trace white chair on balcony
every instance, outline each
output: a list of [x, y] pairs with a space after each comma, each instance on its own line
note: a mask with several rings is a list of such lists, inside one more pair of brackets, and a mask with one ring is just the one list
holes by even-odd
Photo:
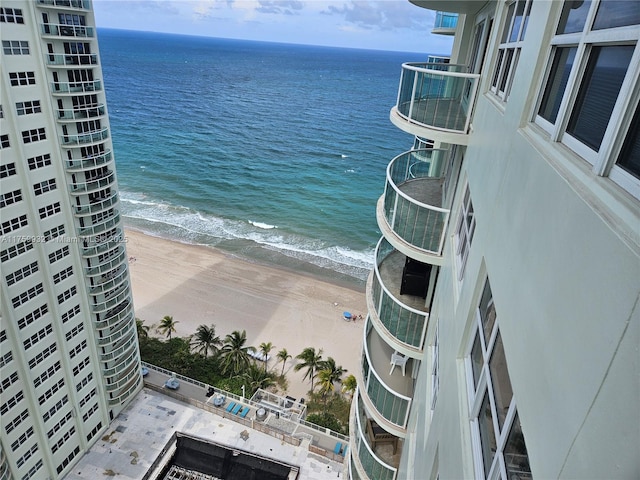
[[401, 367], [402, 371], [402, 375], [405, 376], [406, 371], [406, 365], [408, 357], [403, 355], [396, 351], [395, 350], [391, 357], [391, 369], [389, 375], [392, 374], [396, 366]]

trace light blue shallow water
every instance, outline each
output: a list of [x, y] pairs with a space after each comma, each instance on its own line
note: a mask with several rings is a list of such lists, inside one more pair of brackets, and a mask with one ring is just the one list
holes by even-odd
[[100, 29], [99, 40], [125, 224], [148, 233], [190, 243], [214, 246], [247, 258], [305, 270], [320, 267], [326, 273], [362, 282], [373, 264], [373, 249], [380, 235], [375, 218], [375, 203], [383, 191], [385, 168], [391, 159], [411, 147], [412, 139], [389, 122], [389, 110], [395, 103], [402, 62], [425, 60], [415, 54], [279, 44]]

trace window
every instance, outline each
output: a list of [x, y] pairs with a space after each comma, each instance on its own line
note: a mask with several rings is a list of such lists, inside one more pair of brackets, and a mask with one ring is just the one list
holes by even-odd
[[48, 241], [52, 239], [56, 238], [64, 234], [65, 233], [65, 229], [64, 225], [60, 225], [49, 230], [45, 231], [43, 237], [44, 241]]
[[12, 304], [14, 308], [16, 308], [42, 293], [44, 292], [42, 283], [39, 284], [31, 288], [17, 296], [12, 299]]
[[36, 128], [38, 129], [33, 129], [22, 132], [22, 138], [24, 143], [27, 144], [33, 142], [44, 140], [46, 139], [45, 128]]
[[60, 272], [55, 274], [53, 277], [54, 284], [58, 284], [59, 283], [63, 280], [71, 276], [73, 272], [73, 268], [74, 267], [70, 266]]
[[28, 224], [26, 215], [23, 215], [1, 223], [1, 234], [6, 234], [11, 232]]
[[0, 209], [8, 205], [18, 202], [22, 200], [22, 195], [20, 189], [13, 191], [9, 192], [0, 195]]
[[35, 77], [35, 72], [10, 72], [9, 75], [11, 86], [19, 86], [34, 85], [36, 84]]
[[36, 261], [30, 264], [25, 266], [6, 276], [7, 285], [12, 285], [17, 282], [21, 280], [38, 271], [38, 265]]
[[473, 334], [466, 359], [467, 382], [471, 423], [472, 441], [474, 445], [476, 477], [484, 479], [490, 478], [494, 479], [531, 478], [531, 472], [524, 438], [517, 412], [516, 404], [509, 376], [503, 342], [499, 328], [489, 280], [487, 278], [475, 317]]
[[6, 55], [27, 55], [30, 53], [29, 50], [28, 41], [4, 40], [2, 41], [3, 49], [3, 53]]
[[58, 304], [61, 304], [73, 296], [77, 293], [77, 289], [75, 285], [70, 288], [59, 295], [57, 297]]
[[636, 197], [640, 198], [640, 149], [638, 145], [638, 101], [640, 58], [638, 53], [640, 36], [640, 10], [635, 2], [594, 0], [590, 2], [565, 1], [551, 45], [548, 71], [539, 99], [534, 121], [549, 133], [550, 141], [561, 142], [589, 163], [594, 174], [609, 177]]
[[27, 350], [37, 343], [41, 340], [52, 334], [52, 324], [49, 324], [34, 334], [23, 342], [24, 349]]
[[87, 347], [87, 341], [83, 340], [79, 345], [72, 349], [69, 353], [69, 358], [73, 358], [85, 348]]
[[34, 170], [42, 167], [51, 165], [51, 158], [50, 154], [43, 154], [45, 155], [40, 155], [33, 157], [27, 159], [27, 163], [30, 170]]
[[16, 104], [17, 116], [39, 113], [41, 113], [40, 100], [32, 100], [34, 101], [18, 102]]
[[65, 246], [60, 249], [48, 255], [49, 259], [49, 260], [51, 264], [52, 264], [69, 255], [70, 251], [68, 246]]
[[5, 165], [1, 165], [0, 168], [0, 178], [6, 178], [11, 176], [16, 175], [17, 171], [16, 170], [15, 163], [12, 162]]
[[80, 323], [68, 332], [66, 333], [65, 337], [67, 341], [71, 340], [74, 337], [79, 333], [83, 331], [84, 327], [82, 323]]
[[456, 254], [458, 273], [458, 280], [461, 281], [463, 277], [467, 259], [475, 230], [475, 216], [468, 185], [467, 185], [460, 210], [455, 236], [456, 244]]
[[0, 135], [0, 148], [5, 149], [3, 148], [8, 148], [10, 147], [10, 143], [8, 134], [3, 134], [5, 135]]
[[39, 213], [40, 219], [43, 219], [53, 215], [60, 212], [61, 211], [61, 207], [59, 202], [54, 202], [53, 204], [40, 208], [39, 209]]
[[20, 24], [24, 24], [24, 19], [23, 14], [21, 9], [6, 8], [2, 7], [0, 10], [0, 22], [13, 23]]
[[29, 367], [33, 369], [36, 366], [48, 357], [57, 350], [57, 345], [54, 343], [37, 354], [34, 358], [29, 361]]
[[62, 407], [68, 403], [68, 396], [64, 394], [64, 397], [60, 400], [52, 407], [51, 407], [48, 412], [43, 413], [43, 420], [46, 422], [58, 411], [62, 409]]
[[38, 401], [41, 406], [59, 390], [64, 386], [64, 378], [61, 378], [60, 380], [49, 389], [42, 395], [38, 397]]
[[57, 188], [55, 179], [50, 179], [33, 185], [35, 194], [36, 196], [40, 195], [49, 191], [55, 190]]
[[525, 36], [532, 4], [534, 0], [517, 0], [510, 3], [507, 8], [507, 12], [500, 42], [495, 70], [492, 78], [491, 91], [496, 94], [505, 101], [508, 99], [510, 89], [518, 62], [521, 47]]
[[0, 415], [6, 415], [9, 411], [9, 410], [15, 406], [24, 399], [24, 395], [22, 391], [19, 391], [18, 393], [9, 399], [4, 401], [4, 402], [0, 408]]
[[32, 323], [36, 320], [40, 318], [48, 312], [48, 308], [47, 304], [43, 304], [32, 312], [28, 314], [24, 317], [18, 320], [18, 325], [19, 329], [23, 329], [26, 326]]
[[71, 309], [63, 314], [61, 317], [63, 323], [66, 323], [68, 320], [72, 318], [80, 312], [80, 307], [81, 306], [77, 305]]

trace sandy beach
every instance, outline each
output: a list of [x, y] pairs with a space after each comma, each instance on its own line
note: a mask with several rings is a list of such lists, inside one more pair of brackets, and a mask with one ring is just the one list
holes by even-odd
[[[330, 283], [309, 275], [258, 264], [228, 255], [222, 251], [207, 247], [183, 244], [147, 235], [128, 229], [126, 235], [136, 316], [144, 321], [147, 326], [157, 325], [162, 317], [169, 314], [177, 321], [175, 337], [192, 335], [200, 324], [215, 324], [217, 334], [222, 338], [234, 330], [246, 330], [248, 345], [257, 346], [264, 342], [272, 342], [274, 347], [269, 365], [279, 372], [282, 368], [275, 358], [276, 352], [285, 347], [293, 357], [307, 347], [322, 348], [324, 358], [331, 356], [351, 374], [359, 368], [362, 343], [363, 320], [348, 322], [343, 319], [342, 311], [366, 315], [365, 292]], [[289, 383], [287, 394], [296, 397], [303, 397], [310, 388], [309, 381], [303, 381], [304, 370], [293, 372], [294, 359], [287, 361], [285, 370]]]

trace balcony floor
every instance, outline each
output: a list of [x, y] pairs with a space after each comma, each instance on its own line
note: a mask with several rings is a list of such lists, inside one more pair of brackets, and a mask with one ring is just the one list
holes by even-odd
[[391, 369], [391, 356], [394, 352], [393, 348], [383, 341], [375, 329], [371, 328], [366, 340], [372, 368], [374, 369], [380, 378], [386, 385], [397, 393], [409, 397], [413, 397], [414, 383], [411, 375], [414, 359], [408, 359], [405, 369], [405, 376], [402, 376], [402, 367], [396, 367], [391, 375], [389, 373]]
[[379, 267], [380, 276], [384, 285], [398, 301], [402, 302], [407, 306], [421, 311], [428, 312], [428, 308], [425, 304], [425, 299], [421, 297], [407, 294], [400, 295], [400, 291], [402, 280], [402, 274], [406, 259], [405, 255], [398, 251], [394, 251], [385, 258]]
[[419, 202], [428, 205], [436, 207], [442, 207], [443, 201], [444, 181], [444, 177], [439, 178], [420, 178], [410, 180], [399, 185], [399, 189], [405, 194]]

